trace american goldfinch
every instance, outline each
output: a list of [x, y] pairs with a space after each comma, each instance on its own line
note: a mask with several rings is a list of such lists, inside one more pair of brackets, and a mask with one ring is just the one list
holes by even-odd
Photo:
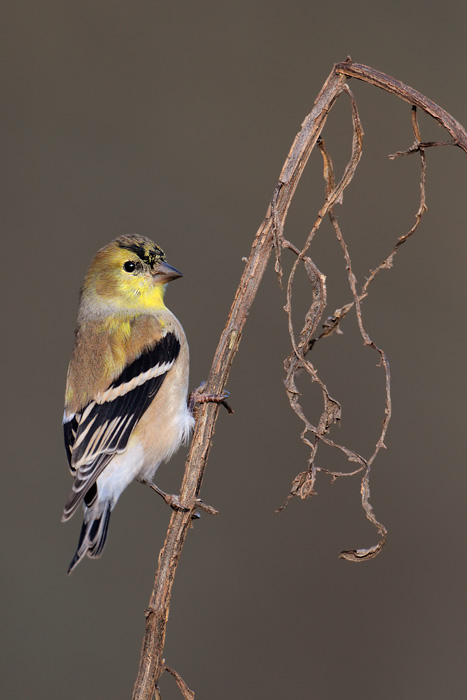
[[189, 351], [182, 325], [164, 304], [164, 294], [168, 282], [183, 275], [168, 263], [162, 250], [147, 238], [137, 235], [126, 235], [118, 238], [97, 252], [87, 273], [81, 292], [74, 347], [67, 375], [64, 420], [64, 437], [71, 472], [74, 478], [73, 489], [65, 505], [62, 521], [67, 521], [83, 503], [84, 519], [77, 549], [68, 570], [69, 574], [85, 555], [93, 559], [101, 555], [105, 542], [111, 513], [124, 489], [134, 478], [148, 483], [161, 462], [168, 459], [188, 439], [194, 420], [187, 403]]

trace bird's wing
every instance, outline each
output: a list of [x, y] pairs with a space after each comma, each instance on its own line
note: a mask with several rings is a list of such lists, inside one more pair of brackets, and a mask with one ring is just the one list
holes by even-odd
[[155, 397], [169, 371], [178, 357], [180, 350], [180, 341], [174, 333], [168, 332], [152, 345], [145, 349], [142, 354], [124, 368], [121, 373], [105, 390], [100, 393], [78, 413], [64, 416], [64, 437], [71, 471], [75, 478], [72, 493], [65, 506], [63, 520], [69, 519], [88, 492], [92, 495], [91, 487], [115, 454], [124, 451], [134, 428]]

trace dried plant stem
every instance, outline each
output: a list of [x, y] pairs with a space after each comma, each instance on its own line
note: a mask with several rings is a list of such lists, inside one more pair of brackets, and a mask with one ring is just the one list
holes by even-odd
[[[367, 82], [395, 95], [414, 106], [420, 108], [435, 119], [442, 126], [447, 130], [452, 137], [454, 145], [458, 146], [467, 153], [467, 133], [461, 124], [442, 108], [419, 92], [397, 80], [387, 75], [367, 66], [347, 61], [335, 65], [336, 74], [345, 75], [350, 78], [355, 78]], [[442, 145], [438, 141], [436, 145]], [[445, 145], [451, 145], [450, 141]]]
[[[234, 357], [238, 349], [243, 328], [273, 248], [276, 256], [275, 268], [280, 280], [282, 276], [281, 248], [289, 248], [297, 257], [296, 264], [303, 262], [313, 286], [313, 303], [298, 341], [294, 341], [292, 354], [289, 359], [289, 397], [293, 406], [298, 394], [293, 385], [297, 358], [321, 386], [326, 408], [316, 429], [310, 426], [314, 437], [307, 443], [315, 449], [319, 439], [334, 445], [325, 435], [330, 423], [338, 418], [339, 406], [329, 395], [306, 356], [314, 341], [312, 337], [322, 317], [326, 294], [324, 277], [306, 254], [318, 224], [339, 200], [343, 190], [353, 176], [361, 151], [361, 134], [355, 102], [351, 97], [354, 128], [354, 143], [351, 160], [340, 183], [330, 188], [316, 224], [301, 251], [283, 238], [284, 224], [293, 195], [311, 152], [318, 140], [332, 105], [342, 91], [349, 92], [345, 83], [350, 76], [369, 82], [392, 93], [427, 112], [447, 129], [453, 140], [445, 143], [457, 145], [467, 152], [467, 136], [461, 125], [437, 105], [419, 93], [392, 78], [365, 66], [354, 64], [349, 60], [336, 65], [323, 86], [311, 112], [304, 121], [285, 162], [265, 218], [257, 233], [223, 332], [218, 345], [205, 391], [209, 394], [220, 394], [224, 389]], [[217, 404], [205, 403], [198, 407], [196, 424], [180, 494], [180, 500], [185, 509], [172, 512], [165, 541], [159, 557], [152, 595], [146, 613], [146, 625], [138, 674], [132, 700], [149, 700], [154, 696], [159, 697], [158, 680], [165, 669], [174, 676], [184, 697], [192, 697], [192, 693], [179, 674], [166, 666], [163, 656], [172, 587], [179, 559], [191, 522], [191, 517], [196, 507], [205, 467], [213, 437], [218, 408]], [[368, 470], [374, 457], [367, 461], [347, 448], [337, 446], [345, 452], [348, 458], [359, 463], [357, 471]], [[362, 496], [367, 514], [371, 511], [368, 480], [362, 482]], [[424, 155], [423, 149], [435, 144], [423, 144], [417, 136], [417, 151]], [[359, 308], [361, 298], [352, 286], [353, 302]], [[288, 305], [292, 299], [289, 279]], [[385, 428], [380, 439], [382, 447]]]
[[[406, 151], [396, 153], [389, 156], [390, 159], [411, 153], [419, 152], [421, 165], [420, 184], [420, 200], [419, 207], [415, 215], [415, 221], [411, 229], [398, 238], [393, 248], [387, 257], [382, 261], [370, 273], [366, 279], [357, 298], [359, 304], [366, 298], [370, 284], [383, 269], [388, 270], [392, 267], [395, 256], [400, 246], [408, 240], [416, 231], [426, 210], [426, 161], [425, 148], [428, 146], [419, 139], [421, 139], [417, 117], [417, 108], [412, 106], [412, 124], [415, 137], [415, 142], [413, 146]], [[355, 300], [338, 309], [325, 321], [321, 334], [312, 340], [313, 344], [319, 340], [330, 335], [338, 329], [339, 324], [352, 309], [357, 301]], [[440, 142], [435, 145], [452, 145], [452, 142]]]
[[[292, 197], [309, 156], [324, 126], [329, 110], [344, 86], [346, 79], [333, 71], [323, 87], [310, 114], [305, 120], [287, 158], [274, 194], [274, 207], [270, 204], [265, 218], [256, 235], [224, 330], [218, 345], [205, 391], [214, 394], [221, 393], [226, 383], [232, 362], [239, 346], [242, 330], [268, 262], [273, 246], [275, 231], [283, 226]], [[172, 586], [179, 557], [190, 525], [192, 512], [195, 508], [214, 431], [218, 408], [216, 404], [208, 403], [200, 406], [180, 494], [180, 501], [189, 511], [174, 511], [171, 517], [165, 542], [160, 554], [153, 591], [146, 614], [146, 626], [139, 671], [133, 694], [133, 700], [150, 700], [163, 669], [163, 652]]]

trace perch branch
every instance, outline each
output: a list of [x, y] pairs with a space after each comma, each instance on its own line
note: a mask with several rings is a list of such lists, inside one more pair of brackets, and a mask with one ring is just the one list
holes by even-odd
[[[311, 112], [305, 120], [292, 146], [275, 189], [273, 200], [254, 239], [250, 255], [244, 269], [237, 292], [215, 354], [205, 391], [214, 394], [220, 394], [225, 386], [233, 359], [238, 349], [242, 330], [268, 262], [273, 247], [275, 232], [282, 229], [292, 197], [309, 156], [324, 126], [328, 114], [335, 100], [344, 87], [346, 78], [333, 70], [323, 87]], [[189, 511], [174, 511], [171, 517], [165, 542], [159, 556], [158, 566], [149, 606], [146, 612], [146, 625], [139, 670], [133, 694], [133, 700], [150, 700], [163, 669], [163, 654], [170, 599], [174, 577], [180, 555], [191, 521], [191, 513], [195, 508], [214, 432], [218, 409], [217, 404], [207, 403], [198, 407], [197, 421], [186, 465], [185, 474], [181, 488], [180, 501]]]
[[[314, 342], [309, 329], [316, 329], [324, 309], [326, 291], [324, 278], [306, 253], [314, 233], [302, 250], [297, 249], [283, 238], [284, 224], [293, 195], [311, 152], [318, 140], [330, 110], [339, 94], [345, 90], [347, 78], [356, 78], [373, 84], [424, 110], [446, 128], [452, 138], [452, 143], [467, 152], [467, 135], [461, 125], [446, 112], [418, 92], [394, 79], [368, 67], [353, 63], [349, 60], [335, 65], [293, 143], [284, 165], [265, 218], [254, 239], [227, 322], [217, 347], [205, 392], [209, 394], [221, 394], [225, 386], [234, 357], [238, 349], [243, 328], [273, 248], [275, 248], [275, 268], [280, 280], [282, 276], [281, 248], [289, 248], [304, 265], [313, 286], [313, 302], [303, 330], [294, 346], [293, 357], [299, 355], [312, 373], [312, 365], [304, 356]], [[206, 403], [198, 406], [196, 423], [180, 493], [180, 502], [185, 509], [172, 512], [165, 541], [160, 553], [153, 589], [146, 615], [146, 623], [139, 669], [133, 693], [132, 700], [151, 700], [154, 696], [160, 697], [158, 682], [164, 669], [174, 675], [185, 698], [191, 693], [179, 674], [166, 666], [163, 657], [172, 586], [179, 559], [194, 513], [214, 432], [218, 409], [218, 404]], [[328, 405], [315, 434], [319, 433], [321, 441], [334, 445], [325, 435], [326, 424], [338, 418], [339, 406], [327, 393], [323, 384], [322, 390]], [[342, 182], [327, 196], [324, 208], [318, 216], [321, 220], [339, 200], [345, 184], [338, 190]], [[367, 468], [369, 463], [351, 451], [339, 446], [347, 453], [347, 458], [360, 464], [355, 473]], [[370, 510], [368, 484], [364, 481], [362, 485], [362, 497]], [[423, 143], [419, 141], [416, 150], [424, 154], [424, 149], [436, 144]], [[361, 300], [354, 294], [353, 305]], [[353, 169], [354, 165], [350, 162], [346, 173]], [[355, 146], [355, 110], [353, 105]], [[290, 396], [295, 395], [291, 387]]]

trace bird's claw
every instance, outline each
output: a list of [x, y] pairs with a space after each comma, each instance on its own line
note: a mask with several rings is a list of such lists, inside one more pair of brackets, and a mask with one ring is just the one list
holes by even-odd
[[179, 496], [175, 494], [169, 494], [165, 492], [161, 489], [149, 479], [139, 478], [139, 482], [150, 487], [153, 490], [162, 497], [166, 504], [170, 506], [172, 509], [177, 510], [188, 511], [190, 509], [182, 505], [180, 501]]
[[194, 509], [198, 508], [211, 515], [217, 515], [218, 511], [213, 507], [203, 502], [200, 498], [196, 498], [192, 506], [185, 506], [181, 503], [179, 495], [173, 494], [168, 494], [161, 489], [149, 479], [140, 478], [139, 480], [142, 484], [147, 485], [154, 490], [157, 494], [161, 496], [167, 505], [168, 505], [174, 510], [186, 512], [193, 510], [191, 517], [192, 520], [201, 518], [199, 513]]
[[175, 494], [166, 494], [168, 493], [162, 494], [161, 492], [160, 496], [161, 495], [166, 503], [174, 510], [179, 510], [187, 512], [189, 509], [181, 504], [179, 496]]
[[226, 399], [230, 396], [229, 392], [225, 390], [218, 394], [205, 392], [207, 382], [203, 382], [200, 386], [191, 393], [188, 401], [188, 405], [190, 412], [193, 412], [195, 404], [202, 404], [210, 402], [221, 404], [225, 407], [229, 414], [233, 414], [234, 412], [230, 405], [227, 403]]

